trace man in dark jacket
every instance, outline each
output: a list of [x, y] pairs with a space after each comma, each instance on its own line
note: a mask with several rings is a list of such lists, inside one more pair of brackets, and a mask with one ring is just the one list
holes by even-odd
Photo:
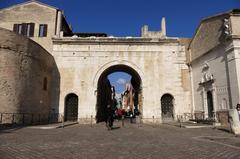
[[106, 125], [109, 131], [110, 130], [111, 130], [113, 125], [114, 117], [113, 118], [114, 113], [113, 115], [113, 109], [112, 109], [111, 105], [107, 105], [107, 111], [106, 116], [107, 114], [106, 119]]

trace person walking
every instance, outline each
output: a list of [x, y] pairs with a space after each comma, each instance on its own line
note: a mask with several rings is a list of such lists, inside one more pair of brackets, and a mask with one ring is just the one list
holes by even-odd
[[240, 104], [237, 104], [236, 108], [238, 112], [239, 119], [240, 121]]
[[113, 114], [113, 108], [112, 110], [111, 105], [107, 105], [107, 114], [106, 121], [106, 125], [109, 131], [110, 130], [112, 129], [114, 119]]

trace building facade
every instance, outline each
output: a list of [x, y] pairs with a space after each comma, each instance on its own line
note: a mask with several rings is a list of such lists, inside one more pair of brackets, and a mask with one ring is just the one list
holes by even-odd
[[[57, 113], [61, 113], [65, 115], [74, 114], [73, 119], [77, 119], [81, 122], [88, 122], [93, 118], [104, 115], [104, 108], [108, 101], [103, 99], [109, 94], [109, 84], [106, 79], [108, 75], [114, 72], [121, 71], [128, 73], [133, 77], [131, 82], [141, 115], [144, 122], [156, 122], [160, 123], [166, 121], [176, 120], [181, 116], [186, 120], [190, 118], [217, 118], [216, 113], [218, 110], [220, 116], [229, 109], [239, 102], [239, 62], [237, 59], [239, 51], [239, 9], [213, 17], [202, 21], [194, 37], [190, 39], [167, 37], [166, 30], [165, 18], [162, 19], [161, 30], [154, 32], [148, 30], [148, 26], [143, 26], [141, 37], [116, 37], [108, 36], [103, 33], [73, 33], [71, 29], [67, 23], [62, 11], [58, 9], [36, 1], [30, 1], [28, 2], [0, 10], [0, 27], [7, 29], [30, 38], [39, 44], [51, 54], [56, 64], [56, 67], [52, 74], [54, 78], [52, 79], [53, 83], [51, 87], [51, 100], [49, 104], [49, 111], [53, 110]], [[229, 23], [231, 29], [224, 28], [225, 23]], [[225, 31], [230, 31], [226, 37], [223, 33]]]
[[235, 108], [236, 104], [240, 102], [239, 95], [240, 90], [239, 85], [240, 80], [239, 71], [240, 65], [239, 61], [240, 27], [240, 10], [236, 9], [229, 12], [210, 17], [203, 20], [200, 24], [189, 46], [190, 55], [190, 66], [192, 77], [193, 95], [194, 109], [200, 118], [215, 118], [221, 122], [226, 122], [228, 109]]
[[[18, 113], [15, 116], [16, 119], [12, 118], [7, 114], [3, 117], [1, 113], [1, 120], [18, 122], [24, 120], [21, 118], [25, 118], [25, 123], [34, 122], [38, 120], [39, 114], [48, 114], [51, 109], [50, 106], [52, 102], [52, 97], [53, 93], [58, 94], [53, 91], [54, 79], [60, 77], [55, 70], [57, 70], [55, 61], [53, 57], [44, 49], [40, 45], [33, 41], [23, 36], [18, 35], [11, 31], [1, 28], [0, 29], [0, 35], [1, 33], [0, 42], [0, 92], [1, 90], [0, 97], [1, 102], [0, 111], [2, 113]], [[20, 115], [19, 113], [25, 113], [25, 116]], [[55, 77], [53, 77], [53, 72], [55, 72]], [[44, 120], [48, 119], [44, 116]]]

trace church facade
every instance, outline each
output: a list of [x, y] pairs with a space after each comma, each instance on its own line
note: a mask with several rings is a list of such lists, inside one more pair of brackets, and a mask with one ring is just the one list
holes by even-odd
[[[205, 19], [201, 22], [193, 39], [171, 37], [167, 37], [165, 19], [162, 19], [160, 31], [149, 31], [147, 26], [143, 26], [140, 37], [113, 37], [103, 33], [74, 33], [66, 21], [62, 11], [54, 7], [35, 1], [31, 1], [0, 10], [0, 26], [3, 33], [35, 41], [29, 47], [37, 45], [41, 46], [45, 53], [53, 59], [52, 65], [44, 65], [44, 61], [38, 62], [34, 60], [34, 56], [30, 56], [32, 64], [36, 63], [49, 69], [49, 76], [38, 75], [40, 82], [35, 83], [44, 87], [44, 83], [48, 82], [48, 102], [43, 107], [51, 113], [52, 112], [64, 114], [66, 121], [72, 117], [82, 123], [88, 122], [93, 118], [100, 118], [104, 113], [106, 105], [106, 94], [103, 90], [108, 85], [106, 79], [109, 74], [119, 71], [126, 72], [132, 76], [132, 83], [136, 97], [136, 106], [140, 111], [143, 122], [153, 122], [160, 123], [175, 120], [182, 118], [186, 120], [196, 118], [206, 119], [211, 118], [223, 122], [228, 110], [234, 107], [239, 101], [239, 63], [238, 59], [240, 38], [240, 10], [235, 10]], [[22, 97], [16, 96], [19, 102], [12, 103], [16, 110], [9, 110], [5, 106], [0, 106], [0, 112], [16, 111], [23, 113], [33, 113], [37, 112], [29, 107], [42, 106], [46, 99], [36, 99], [35, 103], [22, 102]], [[0, 57], [2, 61], [7, 58], [5, 54], [12, 48], [5, 37], [1, 37]], [[16, 74], [10, 70], [9, 76], [0, 76], [0, 87], [5, 88], [4, 82], [13, 77], [17, 79]], [[5, 95], [9, 90], [1, 88], [0, 100], [7, 104], [10, 98]], [[13, 66], [8, 64], [2, 64], [0, 75], [4, 70]], [[40, 51], [37, 49], [27, 49], [25, 53]], [[16, 45], [15, 52], [22, 53]], [[14, 83], [8, 86], [16, 90]], [[29, 90], [38, 94], [37, 90]], [[28, 92], [24, 91], [20, 93], [26, 94]], [[13, 38], [12, 43], [16, 43]]]
[[189, 46], [190, 56], [190, 68], [192, 77], [193, 97], [193, 104], [195, 112], [202, 113], [202, 118], [214, 117], [219, 119], [221, 123], [222, 122], [227, 120], [227, 113], [229, 109], [234, 109], [239, 101], [240, 82], [239, 71], [240, 66], [239, 59], [240, 27], [240, 14], [239, 9], [234, 9], [234, 10], [214, 16], [203, 19], [198, 28], [195, 35], [192, 40]]

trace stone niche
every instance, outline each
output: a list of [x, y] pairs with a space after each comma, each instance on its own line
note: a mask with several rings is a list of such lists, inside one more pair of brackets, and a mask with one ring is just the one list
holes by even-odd
[[[48, 114], [50, 110], [50, 103], [53, 91], [52, 90], [52, 81], [56, 81], [55, 76], [53, 79], [52, 73], [56, 74], [56, 70], [57, 70], [55, 62], [52, 56], [45, 50], [39, 45], [33, 41], [21, 35], [18, 35], [8, 30], [0, 28], [0, 95], [0, 113], [4, 115], [0, 118], [3, 118], [2, 122], [9, 120], [8, 119], [12, 122], [15, 122], [22, 120], [23, 116], [17, 117], [21, 113], [25, 113], [25, 121], [27, 118], [27, 116], [31, 116], [31, 120], [34, 121], [34, 118], [38, 118], [39, 121], [39, 115]], [[14, 118], [7, 117], [7, 113], [15, 113], [15, 117], [15, 121], [12, 121]]]

